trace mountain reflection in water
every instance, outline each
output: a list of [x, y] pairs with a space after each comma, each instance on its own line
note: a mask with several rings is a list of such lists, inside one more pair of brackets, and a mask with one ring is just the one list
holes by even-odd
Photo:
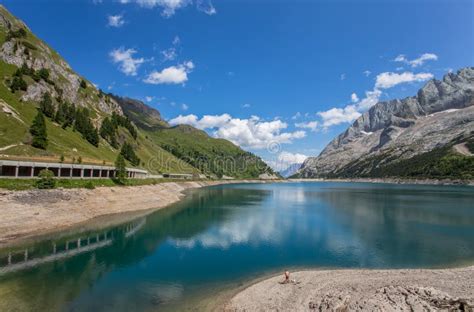
[[[224, 285], [235, 285], [244, 279], [287, 268], [308, 267], [420, 267], [449, 266], [474, 260], [474, 193], [470, 187], [452, 187], [339, 183], [287, 183], [283, 184], [249, 184], [221, 186], [192, 191], [182, 202], [144, 217], [129, 221], [120, 226], [93, 231], [64, 234], [44, 240], [30, 246], [19, 246], [12, 250], [0, 250], [0, 265], [5, 266], [6, 256], [13, 253], [21, 265], [25, 249], [29, 250], [29, 260], [51, 254], [53, 243], [60, 247], [71, 241], [71, 248], [79, 250], [64, 257], [29, 265], [0, 274], [0, 310], [73, 310], [116, 311], [166, 309], [180, 309], [210, 297]], [[104, 242], [105, 234], [110, 242], [99, 246], [94, 239], [98, 233], [102, 233], [98, 242]]]

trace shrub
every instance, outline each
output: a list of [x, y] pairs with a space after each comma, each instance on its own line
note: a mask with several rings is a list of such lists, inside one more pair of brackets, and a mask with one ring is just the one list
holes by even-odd
[[93, 182], [92, 181], [88, 181], [85, 185], [84, 187], [87, 189], [95, 189], [95, 186]]
[[43, 68], [39, 70], [38, 73], [37, 73], [40, 78], [46, 81], [48, 81], [49, 77], [49, 70], [45, 68]]
[[39, 189], [51, 189], [55, 188], [56, 184], [56, 180], [54, 178], [54, 173], [51, 171], [47, 169], [42, 169], [39, 174], [39, 178], [36, 182], [36, 187]]
[[88, 88], [87, 87], [87, 84], [85, 80], [83, 78], [80, 83], [80, 87], [84, 89]]
[[25, 80], [20, 76], [14, 76], [11, 83], [10, 88], [13, 93], [18, 90], [26, 91], [28, 86]]

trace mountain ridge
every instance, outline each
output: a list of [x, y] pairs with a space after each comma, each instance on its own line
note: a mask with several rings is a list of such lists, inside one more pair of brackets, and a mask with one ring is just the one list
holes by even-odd
[[[416, 96], [377, 103], [361, 116], [345, 131], [331, 141], [317, 157], [311, 157], [306, 160], [296, 175], [298, 177], [377, 177], [385, 175], [383, 167], [393, 166], [398, 162], [403, 161], [450, 146], [458, 144], [468, 144], [474, 135], [474, 67], [466, 67], [455, 73], [448, 73], [440, 80], [433, 79], [426, 83], [418, 92]], [[468, 176], [474, 178], [474, 174], [468, 164]], [[454, 152], [448, 148], [442, 157], [450, 155]], [[419, 174], [434, 177], [433, 173], [424, 172]], [[390, 170], [391, 174], [396, 176], [396, 172]]]
[[[66, 162], [78, 161], [99, 164], [105, 163], [112, 164], [119, 153], [128, 156], [129, 165], [144, 168], [153, 174], [166, 172], [187, 173], [204, 173], [218, 176], [223, 175], [247, 178], [257, 178], [259, 174], [272, 171], [259, 157], [243, 150], [229, 141], [212, 138], [206, 133], [194, 128], [185, 126], [171, 127], [161, 116], [159, 111], [138, 100], [105, 93], [85, 78], [77, 74], [61, 56], [45, 42], [35, 36], [25, 23], [13, 16], [4, 6], [0, 5], [0, 146], [1, 156], [11, 159], [20, 157], [48, 161], [62, 159]], [[33, 147], [29, 128], [38, 111], [42, 111], [46, 115], [45, 122], [48, 144], [41, 148]], [[228, 170], [220, 164], [208, 165], [206, 161], [215, 160], [219, 157], [228, 158], [236, 157], [236, 162], [241, 162], [243, 155], [249, 159], [251, 169], [239, 172]], [[165, 131], [173, 135], [173, 142], [169, 142], [160, 131]], [[201, 168], [193, 167], [196, 163], [195, 156], [200, 156]], [[64, 114], [68, 115], [69, 122], [64, 121]], [[187, 133], [182, 133], [183, 127], [187, 129]], [[192, 137], [195, 141], [190, 141], [187, 137]]]

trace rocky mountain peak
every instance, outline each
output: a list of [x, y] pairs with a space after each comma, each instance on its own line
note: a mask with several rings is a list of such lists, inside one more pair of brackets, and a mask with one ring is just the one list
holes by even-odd
[[389, 154], [393, 159], [387, 162], [394, 161], [397, 157], [406, 158], [430, 151], [434, 148], [448, 144], [457, 138], [468, 137], [474, 133], [474, 67], [466, 67], [455, 73], [448, 73], [440, 80], [433, 79], [428, 82], [418, 91], [417, 95], [400, 100], [396, 99], [377, 103], [361, 116], [345, 131], [328, 144], [318, 157], [307, 158], [300, 171], [302, 176], [323, 176], [335, 173], [352, 163], [359, 162], [368, 157], [381, 157]]

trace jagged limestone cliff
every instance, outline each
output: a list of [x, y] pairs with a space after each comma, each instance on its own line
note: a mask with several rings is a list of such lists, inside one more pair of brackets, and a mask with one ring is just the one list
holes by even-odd
[[[345, 131], [328, 144], [318, 157], [308, 158], [297, 173], [298, 177], [360, 177], [407, 176], [436, 177], [436, 171], [451, 170], [446, 166], [442, 168], [434, 163], [434, 157], [441, 161], [444, 157], [455, 156], [456, 153], [462, 157], [455, 162], [466, 162], [455, 166], [464, 167], [454, 176], [450, 176], [449, 172], [439, 173], [439, 177], [457, 177], [474, 178], [474, 171], [471, 154], [469, 147], [474, 135], [474, 68], [470, 67], [445, 75], [441, 81], [431, 79], [415, 96], [399, 100], [378, 103], [360, 117]], [[457, 171], [455, 167], [450, 171]]]

